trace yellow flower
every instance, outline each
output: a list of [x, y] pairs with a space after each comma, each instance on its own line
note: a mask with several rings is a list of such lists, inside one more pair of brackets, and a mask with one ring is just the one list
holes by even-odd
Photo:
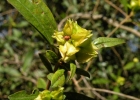
[[70, 60], [74, 60], [75, 58], [75, 52], [76, 54], [79, 50], [80, 49], [73, 46], [73, 45], [68, 42], [67, 42], [63, 45], [65, 46], [61, 45], [59, 46], [59, 50], [62, 57], [62, 59], [64, 62], [68, 62]]
[[59, 44], [63, 44], [67, 41], [71, 41], [75, 47], [81, 46], [86, 43], [87, 44], [88, 42], [86, 41], [91, 41], [92, 35], [94, 34], [91, 34], [91, 31], [85, 29], [80, 27], [77, 23], [78, 22], [74, 22], [70, 20], [67, 20], [67, 21], [64, 27], [62, 32], [58, 32], [56, 31], [52, 37], [56, 39], [58, 43]]
[[59, 50], [62, 57], [62, 60], [65, 62], [67, 62], [71, 60], [77, 60], [82, 63], [89, 61], [91, 59], [97, 55], [97, 48], [92, 42], [92, 37], [93, 35], [90, 30], [87, 30], [81, 27], [77, 24], [78, 23], [71, 20], [67, 20], [66, 24], [65, 24], [62, 32], [55, 32], [53, 36], [52, 37], [56, 39], [58, 43], [59, 47]]
[[64, 44], [65, 42], [64, 37], [63, 39], [64, 33], [62, 32], [55, 32], [53, 36], [51, 36], [57, 40], [58, 44]]

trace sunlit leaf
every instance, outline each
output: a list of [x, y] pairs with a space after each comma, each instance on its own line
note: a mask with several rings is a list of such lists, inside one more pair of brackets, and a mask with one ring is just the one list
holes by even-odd
[[49, 73], [47, 76], [48, 79], [51, 80], [53, 75], [53, 73]]
[[104, 37], [100, 37], [96, 39], [92, 42], [99, 48], [108, 47], [110, 47], [115, 46], [121, 44], [126, 42], [122, 39], [118, 38], [112, 38]]
[[40, 89], [46, 89], [46, 83], [44, 79], [43, 78], [39, 78], [37, 82], [37, 87]]
[[24, 91], [20, 91], [13, 94], [8, 97], [9, 99], [10, 100], [34, 100], [38, 95], [38, 93], [32, 94], [30, 94], [30, 95], [25, 92], [27, 91], [22, 90]]
[[126, 70], [130, 70], [135, 67], [134, 64], [135, 66], [135, 62], [130, 62], [126, 64], [123, 68]]
[[60, 69], [56, 71], [53, 75], [51, 80], [51, 84], [52, 88], [59, 87], [59, 86], [63, 86], [65, 81], [64, 70], [65, 69]]
[[65, 100], [65, 95], [63, 94], [64, 88], [65, 87], [60, 87], [56, 88], [53, 92], [52, 90], [51, 95], [52, 99], [50, 100]]
[[76, 65], [72, 63], [70, 63], [70, 75], [68, 80], [72, 78], [73, 78], [74, 74], [75, 76], [76, 69]]
[[51, 98], [50, 91], [48, 90], [43, 90], [45, 91], [41, 91], [39, 94], [34, 100], [51, 100]]
[[56, 23], [53, 16], [51, 12], [44, 2], [42, 1], [44, 0], [8, 0], [8, 2], [14, 6], [25, 18], [26, 19], [39, 31], [44, 38], [48, 40], [50, 44], [53, 44], [52, 33], [53, 35], [54, 30], [56, 30]]

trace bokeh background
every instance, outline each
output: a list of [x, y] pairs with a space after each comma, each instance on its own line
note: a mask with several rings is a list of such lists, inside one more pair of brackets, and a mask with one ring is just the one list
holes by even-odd
[[[112, 93], [107, 93], [103, 91], [96, 91], [96, 89], [100, 89], [109, 90], [129, 95], [140, 98], [140, 42], [140, 15], [139, 10], [131, 16], [131, 9], [125, 4], [129, 5], [131, 1], [127, 0], [66, 0], [44, 0], [52, 12], [58, 25], [58, 29], [61, 30], [67, 18], [69, 18], [77, 21], [79, 25], [87, 29], [92, 30], [93, 34], [93, 39], [103, 36], [107, 36], [121, 38], [125, 39], [126, 43], [121, 45], [110, 48], [106, 48], [99, 51], [99, 55], [87, 64], [79, 65], [83, 68], [89, 71], [91, 78], [75, 78], [74, 82], [67, 83], [65, 91], [79, 92], [96, 99], [97, 100], [126, 100], [123, 96], [119, 96]], [[0, 100], [7, 100], [7, 96], [21, 90], [25, 90], [30, 93], [34, 89], [36, 88], [37, 81], [40, 77], [46, 79], [48, 72], [42, 63], [38, 55], [38, 53], [42, 50], [48, 49], [48, 45], [30, 23], [28, 23], [18, 11], [14, 8], [5, 0], [1, 0], [0, 3]], [[73, 83], [78, 82], [78, 87]], [[89, 88], [95, 89], [94, 91], [90, 91]], [[83, 86], [86, 90], [82, 90]]]

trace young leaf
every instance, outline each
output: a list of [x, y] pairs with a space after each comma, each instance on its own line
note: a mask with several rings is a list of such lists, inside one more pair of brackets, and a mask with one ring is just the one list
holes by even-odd
[[53, 75], [53, 73], [49, 73], [47, 76], [48, 79], [51, 80]]
[[89, 78], [90, 78], [90, 74], [86, 71], [80, 68], [77, 68], [76, 70], [76, 74], [83, 75]]
[[42, 1], [44, 0], [8, 0], [8, 2], [14, 6], [25, 18], [26, 19], [38, 30], [45, 39], [47, 39], [50, 44], [53, 44], [53, 40], [52, 36], [55, 29], [56, 31], [56, 23], [53, 16], [51, 12], [44, 2]]
[[39, 55], [43, 63], [48, 70], [49, 72], [53, 72], [52, 67], [50, 63], [46, 57], [45, 54], [41, 53]]
[[108, 47], [110, 47], [115, 46], [121, 44], [126, 42], [122, 39], [118, 38], [112, 38], [104, 37], [100, 37], [96, 39], [92, 42], [99, 48]]
[[57, 56], [53, 51], [49, 50], [46, 51], [46, 55], [47, 59], [51, 62], [50, 63], [54, 64], [58, 61], [58, 57]]
[[37, 82], [37, 87], [40, 89], [46, 89], [46, 83], [44, 79], [43, 78], [39, 78]]
[[38, 93], [32, 94], [30, 95], [25, 92], [27, 91], [22, 90], [24, 91], [20, 91], [13, 94], [8, 97], [9, 99], [10, 100], [34, 100], [38, 95]]
[[57, 70], [53, 75], [51, 80], [51, 84], [52, 88], [59, 87], [59, 86], [63, 86], [64, 82], [65, 82], [64, 69], [59, 69], [61, 70]]
[[76, 65], [72, 63], [70, 63], [70, 75], [68, 80], [72, 78], [73, 78], [74, 74], [75, 76], [76, 69]]
[[135, 67], [135, 62], [130, 62], [128, 63], [124, 66], [125, 71], [126, 70], [130, 70]]

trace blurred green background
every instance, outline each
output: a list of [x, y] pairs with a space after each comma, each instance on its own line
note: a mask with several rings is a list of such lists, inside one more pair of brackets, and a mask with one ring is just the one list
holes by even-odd
[[[31, 93], [31, 92], [36, 86], [38, 78], [41, 77], [45, 79], [48, 72], [44, 66], [39, 58], [38, 53], [42, 50], [48, 49], [49, 48], [47, 44], [31, 24], [26, 21], [15, 8], [14, 8], [5, 0], [1, 0], [0, 5], [0, 100], [6, 100], [7, 96], [11, 94], [20, 90], [25, 90]], [[112, 48], [107, 48], [99, 51], [99, 56], [94, 59], [90, 64], [90, 68], [88, 70], [91, 75], [91, 78], [87, 80], [92, 87], [105, 89], [123, 93], [129, 95], [134, 96], [140, 99], [140, 61], [139, 63], [140, 55], [140, 33], [139, 34], [140, 29], [140, 13], [138, 12], [123, 24], [124, 28], [122, 27], [117, 29], [111, 37], [122, 38], [126, 40], [126, 43]], [[127, 8], [126, 5], [119, 1], [122, 0], [112, 0], [111, 3], [119, 8], [115, 8], [106, 0], [44, 0], [52, 12], [58, 25], [58, 28], [61, 29], [63, 25], [66, 18], [71, 18], [77, 21], [79, 25], [87, 29], [92, 30], [94, 35], [93, 39], [103, 36], [107, 36], [115, 28], [114, 26], [116, 22], [120, 22], [125, 19], [126, 15], [127, 17], [131, 11], [131, 9]], [[109, 100], [126, 100], [126, 99], [119, 97], [120, 96], [104, 93], [103, 92], [99, 94], [103, 96]], [[74, 85], [70, 83], [65, 86], [67, 91], [75, 91]], [[99, 100], [96, 96], [88, 94], [88, 91], [87, 94], [88, 95]], [[84, 87], [84, 83], [82, 81], [79, 85]], [[86, 68], [87, 64], [83, 64], [82, 67]], [[117, 9], [120, 8], [124, 13], [124, 14]], [[138, 35], [132, 30], [137, 31]], [[109, 21], [113, 21], [112, 24], [108, 22]], [[125, 3], [129, 4], [129, 0]], [[92, 18], [93, 15], [96, 18]], [[104, 19], [107, 18], [108, 21]]]

